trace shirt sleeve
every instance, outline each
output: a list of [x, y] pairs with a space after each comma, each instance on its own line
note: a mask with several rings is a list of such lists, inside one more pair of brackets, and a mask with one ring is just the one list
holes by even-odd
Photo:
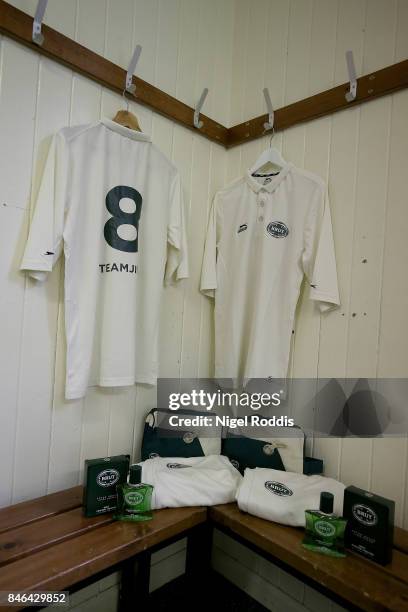
[[304, 238], [303, 269], [310, 285], [309, 297], [319, 303], [320, 312], [324, 312], [340, 304], [337, 275], [334, 244], [330, 210], [327, 189], [323, 186], [317, 189], [306, 224]]
[[204, 253], [201, 276], [201, 282], [200, 289], [203, 294], [213, 298], [215, 297], [215, 291], [217, 288], [217, 273], [216, 269], [218, 240], [219, 233], [218, 212], [218, 200], [217, 195], [214, 198], [210, 213], [210, 217], [208, 222]]
[[27, 270], [31, 276], [37, 280], [45, 280], [57, 261], [62, 251], [64, 222], [67, 197], [67, 155], [65, 142], [61, 134], [57, 134], [53, 137], [40, 185], [38, 195], [21, 266], [21, 270]]
[[166, 268], [165, 275], [165, 284], [167, 285], [184, 278], [188, 278], [189, 274], [188, 253], [187, 249], [186, 226], [183, 198], [181, 183], [179, 174], [176, 174], [172, 182], [170, 192], [170, 212], [167, 231], [167, 243], [168, 243]]

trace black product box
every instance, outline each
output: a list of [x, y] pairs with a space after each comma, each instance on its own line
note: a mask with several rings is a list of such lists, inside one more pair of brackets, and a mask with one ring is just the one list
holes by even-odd
[[85, 460], [84, 486], [83, 503], [85, 516], [90, 517], [114, 511], [117, 506], [117, 485], [126, 483], [129, 470], [130, 455], [120, 455], [118, 456], [89, 460]]
[[303, 474], [308, 475], [323, 474], [324, 465], [323, 460], [310, 457], [304, 457], [303, 464]]
[[345, 535], [345, 544], [347, 548], [379, 564], [384, 565], [391, 561], [392, 554], [394, 523], [395, 502], [350, 485], [345, 489], [343, 515], [348, 520]]

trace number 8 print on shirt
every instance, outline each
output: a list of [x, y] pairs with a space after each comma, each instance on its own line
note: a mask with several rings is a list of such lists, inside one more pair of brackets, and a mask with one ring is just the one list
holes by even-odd
[[[105, 239], [110, 246], [121, 251], [134, 252], [138, 252], [138, 236], [139, 222], [142, 204], [142, 198], [140, 194], [136, 189], [126, 186], [117, 186], [109, 191], [106, 197], [106, 207], [112, 216], [106, 223], [104, 227], [104, 235]], [[123, 239], [118, 232], [119, 227], [126, 224], [131, 225], [136, 231], [136, 237], [132, 240]], [[136, 207], [135, 212], [124, 212], [120, 207], [120, 203], [123, 198], [128, 198], [133, 201]]]
[[138, 382], [150, 384], [156, 383], [158, 368], [158, 335], [160, 302], [164, 279], [166, 283], [188, 277], [188, 263], [181, 184], [177, 169], [151, 142], [149, 136], [105, 119], [89, 125], [64, 128], [54, 136], [41, 182], [33, 218], [21, 267], [37, 280], [45, 280], [63, 251], [65, 256], [65, 328], [67, 344], [66, 399], [82, 398], [89, 386], [127, 386]]

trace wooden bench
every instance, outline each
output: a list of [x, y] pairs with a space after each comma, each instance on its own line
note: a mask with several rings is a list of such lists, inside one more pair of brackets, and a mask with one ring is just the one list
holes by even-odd
[[209, 508], [209, 519], [215, 527], [251, 549], [337, 602], [348, 610], [359, 609], [369, 611], [408, 611], [408, 532], [395, 528], [395, 546], [391, 565], [383, 567], [362, 558], [348, 551], [346, 559], [336, 559], [305, 550], [301, 545], [303, 530], [276, 524], [241, 512], [235, 503]]
[[[206, 561], [209, 567], [211, 541], [208, 536], [207, 509], [200, 507], [159, 510], [155, 512], [153, 520], [141, 523], [115, 522], [110, 514], [86, 519], [82, 512], [82, 487], [76, 487], [0, 510], [0, 591], [53, 591], [76, 590], [117, 570], [121, 570], [120, 611], [134, 610], [134, 596], [136, 592], [139, 604], [148, 594], [151, 553], [187, 535], [187, 557], [186, 570], [193, 577]], [[1, 605], [0, 610], [18, 610], [24, 607]]]
[[[287, 527], [266, 521], [241, 512], [234, 503], [210, 508], [181, 508], [155, 511], [153, 520], [139, 524], [114, 522], [110, 514], [86, 519], [82, 513], [82, 487], [76, 487], [0, 510], [0, 591], [74, 591], [117, 570], [121, 571], [119, 608], [121, 612], [134, 609], [134, 598], [136, 594], [139, 606], [149, 595], [150, 554], [187, 535], [187, 550], [186, 571], [189, 575], [189, 584], [198, 587], [202, 593], [211, 558], [212, 532], [215, 527], [237, 540], [342, 605], [348, 610], [359, 609], [370, 611], [397, 611], [408, 610], [408, 533], [396, 528], [395, 547], [392, 563], [384, 568], [350, 553], [346, 559], [333, 559], [302, 549], [303, 530]], [[0, 610], [15, 610], [24, 608], [4, 605]]]

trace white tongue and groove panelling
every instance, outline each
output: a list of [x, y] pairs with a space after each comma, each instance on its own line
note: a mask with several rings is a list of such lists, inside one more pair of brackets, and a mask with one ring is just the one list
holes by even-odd
[[[81, 483], [84, 458], [125, 452], [137, 460], [145, 414], [155, 403], [155, 388], [91, 389], [84, 400], [64, 401], [65, 354], [62, 262], [45, 285], [36, 284], [17, 271], [51, 134], [65, 125], [90, 122], [103, 115], [111, 117], [123, 105], [121, 97], [6, 38], [0, 37], [0, 457], [3, 476], [0, 489], [0, 506]], [[137, 42], [143, 47], [136, 74], [194, 107], [204, 87], [210, 87], [204, 112], [224, 124], [232, 125], [265, 112], [262, 88], [268, 86], [275, 109], [347, 80], [344, 52], [352, 48], [358, 76], [408, 58], [408, 2], [401, 0], [50, 0], [44, 22], [125, 68]], [[408, 277], [406, 273], [408, 222], [406, 187], [406, 163], [408, 152], [407, 90], [276, 134], [274, 142], [286, 159], [324, 177], [329, 183], [342, 303], [340, 310], [321, 317], [303, 294], [292, 344], [291, 375], [298, 377], [406, 377], [408, 373]], [[189, 213], [188, 229], [192, 275], [186, 284], [165, 290], [161, 326], [161, 373], [165, 376], [208, 376], [213, 369], [212, 304], [198, 293], [200, 268], [210, 200], [214, 192], [246, 169], [269, 142], [267, 137], [228, 151], [132, 103], [143, 128], [180, 169]], [[309, 451], [325, 460], [327, 474], [397, 500], [397, 523], [408, 528], [407, 440], [315, 440], [309, 441]], [[239, 560], [227, 561], [228, 543], [220, 540], [218, 560], [237, 577]], [[319, 609], [310, 592], [299, 589], [292, 607]], [[34, 15], [36, 0], [14, 0], [12, 4]], [[282, 575], [277, 588], [290, 590], [290, 580]]]

